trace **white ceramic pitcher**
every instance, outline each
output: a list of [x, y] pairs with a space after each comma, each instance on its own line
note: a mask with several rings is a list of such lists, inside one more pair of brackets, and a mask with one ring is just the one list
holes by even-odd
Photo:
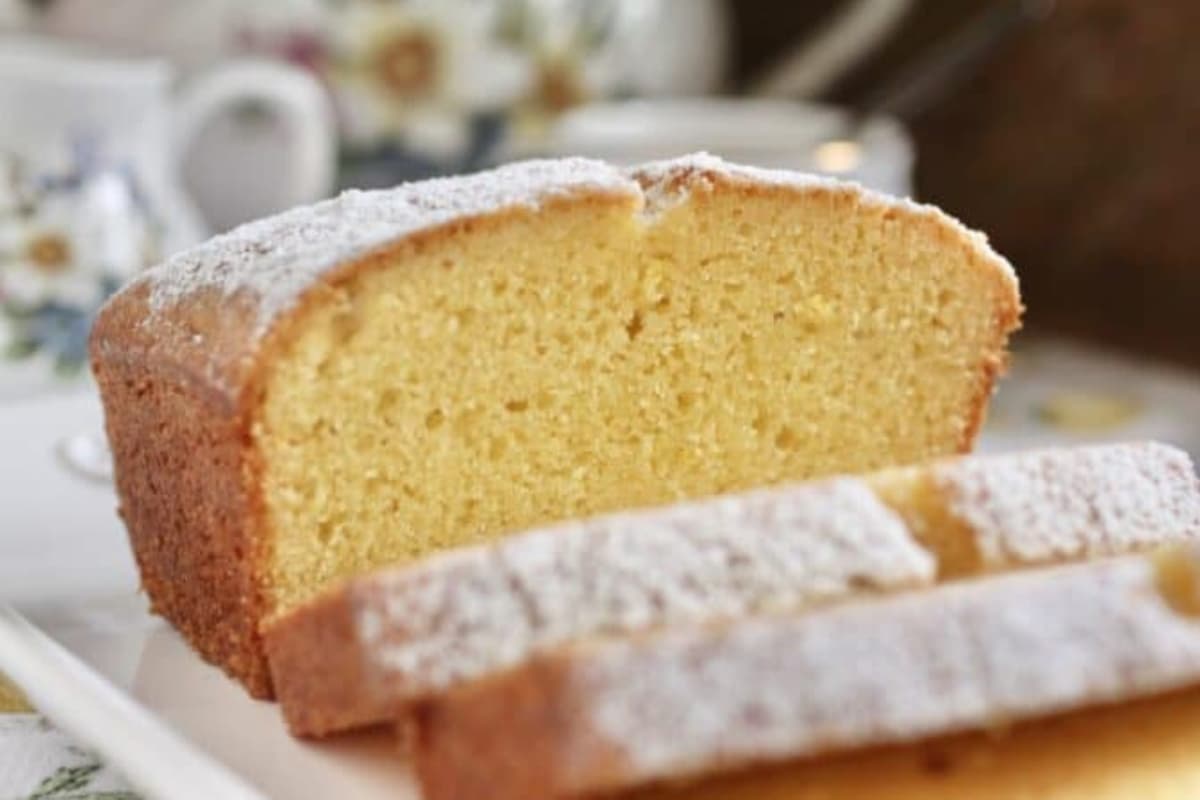
[[295, 202], [307, 201], [326, 193], [332, 184], [336, 142], [326, 96], [311, 77], [290, 67], [268, 62], [231, 62], [175, 88], [170, 67], [164, 61], [103, 57], [40, 38], [0, 38], [0, 400], [22, 395], [84, 371], [86, 338], [94, 312], [109, 293], [139, 270], [204, 237], [207, 232], [182, 187], [179, 166], [191, 140], [215, 117], [248, 102], [267, 108], [287, 124], [293, 160], [284, 176]]

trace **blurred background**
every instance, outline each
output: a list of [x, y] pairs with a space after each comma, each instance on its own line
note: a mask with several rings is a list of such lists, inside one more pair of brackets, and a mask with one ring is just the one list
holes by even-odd
[[[80, 364], [88, 310], [132, 271], [214, 231], [349, 186], [377, 186], [539, 154], [581, 153], [630, 162], [704, 148], [742, 161], [828, 172], [940, 205], [988, 234], [1019, 269], [1029, 308], [1028, 327], [1188, 366], [1200, 366], [1191, 311], [1200, 299], [1200, 278], [1191, 262], [1200, 244], [1200, 227], [1190, 224], [1200, 191], [1193, 141], [1200, 132], [1200, 5], [1184, 0], [1138, 3], [1125, 0], [856, 0], [808, 4], [757, 0], [178, 0], [0, 0], [0, 131], [0, 221], [0, 301], [7, 310], [0, 335], [7, 361], [22, 360], [34, 383], [43, 379], [47, 356], [62, 375]], [[121, 253], [105, 266], [56, 263], [71, 254], [72, 235]], [[21, 124], [39, 106], [62, 109]], [[105, 95], [98, 109], [72, 98]], [[158, 67], [157, 95], [144, 86]], [[45, 228], [71, 228], [56, 240]]]
[[[167, 186], [131, 190], [167, 196], [144, 211], [162, 243], [137, 234], [145, 260], [230, 225], [349, 186], [380, 186], [536, 154], [585, 153], [628, 162], [703, 148], [744, 161], [829, 172], [940, 205], [988, 234], [1020, 270], [1032, 331], [1054, 331], [1191, 366], [1200, 366], [1190, 312], [1200, 298], [1200, 280], [1191, 262], [1200, 244], [1200, 227], [1190, 224], [1200, 191], [1193, 141], [1200, 132], [1200, 5], [1184, 0], [1139, 3], [1122, 0], [857, 0], [809, 4], [758, 0], [454, 0], [0, 0], [0, 51], [25, 51], [26, 63], [0, 70], [0, 81], [30, 84], [17, 101], [0, 89], [0, 127], [42, 96], [46, 105], [69, 102], [72, 58], [106, 59], [144, 66], [165, 61], [171, 85], [157, 102], [177, 106], [156, 143], [170, 164], [146, 167], [138, 180]], [[0, 141], [0, 159], [37, 161], [22, 138], [98, 161], [121, 149], [97, 134], [80, 155], [88, 121], [59, 119]], [[289, 67], [258, 85], [249, 67], [263, 60]], [[105, 87], [117, 101], [137, 90], [131, 85]], [[232, 88], [198, 114], [195, 101]], [[54, 242], [41, 243], [43, 260], [56, 253]], [[323, 97], [305, 97], [305, 82], [306, 77]], [[147, 100], [145, 114], [172, 112]], [[15, 347], [32, 352], [39, 344], [26, 339]], [[113, 138], [130, 138], [135, 119]], [[129, 266], [104, 277], [118, 283]]]
[[984, 447], [1016, 447], [1045, 441], [1157, 437], [1200, 451], [1200, 353], [1192, 313], [1200, 300], [1200, 227], [1191, 221], [1200, 202], [1200, 47], [1200, 4], [1186, 0], [1138, 3], [1127, 0], [851, 0], [821, 3], [713, 0], [0, 0], [0, 403], [0, 412], [29, 439], [27, 414], [37, 414], [58, 432], [55, 462], [103, 481], [106, 455], [97, 437], [65, 435], [92, 424], [49, 409], [86, 383], [86, 335], [102, 300], [139, 270], [215, 232], [349, 186], [377, 187], [539, 155], [583, 154], [629, 163], [705, 149], [744, 163], [821, 172], [937, 204], [986, 233], [1018, 269], [1029, 311], [1011, 374], [994, 403]]
[[[1200, 198], [1200, 4], [1194, 0], [849, 0], [823, 3], [741, 0], [0, 0], [0, 599], [27, 605], [53, 599], [67, 586], [81, 596], [136, 584], [114, 505], [99, 409], [86, 375], [86, 338], [95, 310], [122, 282], [171, 253], [244, 221], [353, 186], [375, 187], [538, 155], [582, 154], [630, 163], [704, 149], [744, 163], [821, 172], [936, 204], [987, 234], [1019, 272], [1028, 311], [1011, 369], [992, 406], [982, 448], [1002, 449], [1057, 442], [1158, 437], [1200, 454], [1200, 225], [1194, 221]], [[27, 743], [50, 729], [35, 726], [20, 734]], [[16, 705], [0, 684], [0, 711]]]
[[[25, 413], [46, 416], [69, 388], [87, 387], [86, 338], [94, 310], [126, 279], [171, 253], [236, 224], [352, 186], [375, 187], [540, 155], [583, 154], [629, 163], [705, 149], [744, 163], [820, 172], [934, 203], [988, 234], [1019, 271], [1028, 311], [1011, 374], [993, 405], [984, 447], [1016, 447], [1047, 441], [1158, 437], [1200, 452], [1200, 355], [1192, 312], [1200, 300], [1200, 227], [1191, 221], [1200, 201], [1200, 47], [1200, 4], [1187, 0], [1138, 3], [1127, 0], [852, 0], [822, 3], [710, 0], [0, 0], [0, 403], [0, 414], [27, 432]], [[65, 436], [55, 445], [58, 461], [103, 481], [107, 454], [96, 437]], [[67, 430], [64, 411], [45, 424]]]

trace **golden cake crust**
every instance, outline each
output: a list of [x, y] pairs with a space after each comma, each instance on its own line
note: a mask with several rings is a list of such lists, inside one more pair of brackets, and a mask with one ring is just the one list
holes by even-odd
[[[281, 700], [287, 700], [286, 709], [295, 709], [286, 719], [293, 730], [321, 732], [345, 730], [381, 721], [374, 693], [363, 690], [376, 677], [367, 672], [368, 663], [362, 656], [358, 633], [357, 596], [351, 592], [340, 592], [314, 606], [314, 613], [300, 616], [291, 614], [270, 628], [283, 630], [282, 634], [268, 638], [266, 645], [271, 663], [292, 664], [299, 678], [282, 683], [275, 677], [274, 687]], [[317, 664], [312, 657], [313, 647], [322, 654]], [[297, 635], [286, 635], [294, 630]]]
[[114, 296], [98, 317], [91, 339], [91, 359], [105, 408], [107, 432], [113, 451], [120, 508], [152, 607], [174, 624], [204, 657], [244, 683], [254, 696], [271, 697], [272, 689], [259, 631], [273, 607], [268, 575], [271, 535], [266, 528], [260, 462], [252, 434], [268, 369], [309, 309], [326, 301], [345, 282], [424, 247], [560, 203], [628, 206], [632, 213], [649, 212], [682, 191], [699, 198], [714, 191], [778, 196], [785, 201], [815, 194], [835, 202], [872, 206], [888, 221], [899, 217], [925, 228], [935, 240], [968, 253], [970, 263], [995, 284], [994, 345], [979, 362], [977, 384], [958, 451], [968, 450], [981, 424], [994, 380], [1004, 366], [1006, 336], [1017, 327], [1021, 308], [1012, 268], [986, 247], [986, 241], [934, 209], [865, 192], [853, 186], [780, 173], [732, 167], [706, 156], [646, 166], [629, 175], [597, 162], [542, 162], [505, 168], [486, 175], [409, 186], [382, 193], [357, 193], [241, 228], [173, 259]]
[[[256, 491], [254, 454], [249, 445], [249, 418], [244, 394], [226, 389], [243, 382], [251, 371], [236, 359], [245, 327], [237, 302], [220, 304], [216, 297], [202, 298], [151, 328], [142, 324], [147, 316], [146, 290], [126, 292], [106, 307], [93, 329], [93, 370], [106, 404], [106, 432], [113, 452], [120, 515], [126, 524], [144, 588], [155, 612], [170, 620], [205, 658], [222, 666], [258, 698], [270, 696], [269, 674], [261, 656], [257, 626], [265, 604], [257, 566], [265, 559], [265, 540], [257, 534], [261, 518], [261, 499]], [[187, 329], [217, 339], [209, 349], [187, 346]]]

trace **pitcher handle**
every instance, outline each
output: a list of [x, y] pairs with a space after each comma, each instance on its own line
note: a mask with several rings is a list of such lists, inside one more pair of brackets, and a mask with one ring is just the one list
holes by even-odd
[[181, 159], [210, 120], [246, 102], [260, 103], [279, 116], [287, 127], [292, 141], [292, 161], [286, 173], [275, 178], [288, 184], [285, 196], [288, 206], [308, 203], [327, 196], [333, 187], [335, 178], [337, 140], [334, 116], [328, 95], [316, 79], [298, 68], [265, 59], [239, 59], [218, 66], [189, 81], [177, 98], [174, 119], [177, 158]]

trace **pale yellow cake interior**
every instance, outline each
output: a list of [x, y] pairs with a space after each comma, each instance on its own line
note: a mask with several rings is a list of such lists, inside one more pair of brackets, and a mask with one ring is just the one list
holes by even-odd
[[1018, 726], [1010, 730], [956, 736], [929, 742], [756, 771], [694, 785], [645, 791], [628, 800], [906, 800], [1195, 800], [1200, 794], [1200, 689], [1147, 700], [1085, 711]]
[[940, 491], [928, 469], [917, 466], [888, 469], [865, 477], [866, 480], [877, 496], [903, 519], [908, 529], [916, 539], [936, 556], [938, 577], [945, 579], [976, 574], [984, 569], [983, 558], [977, 547], [977, 540], [969, 524], [953, 513], [944, 494]]
[[799, 198], [763, 191], [751, 197], [721, 192], [652, 216], [636, 214], [632, 199], [568, 204], [474, 224], [466, 234], [409, 246], [381, 268], [362, 272], [307, 310], [266, 381], [261, 419], [253, 432], [265, 470], [265, 503], [273, 531], [274, 609], [284, 611], [336, 578], [549, 521], [842, 472], [857, 472], [956, 452], [964, 448], [985, 381], [981, 358], [1004, 347], [997, 306], [1012, 308], [1011, 286], [967, 244], [932, 222], [829, 193]]

